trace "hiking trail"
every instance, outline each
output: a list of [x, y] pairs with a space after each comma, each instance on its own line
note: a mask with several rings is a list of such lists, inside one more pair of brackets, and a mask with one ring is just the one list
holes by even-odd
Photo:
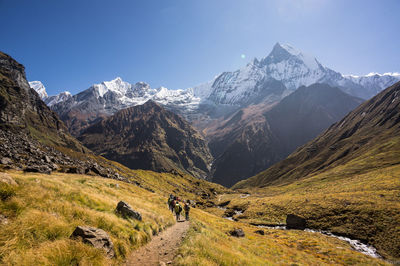
[[131, 253], [132, 254], [128, 257], [125, 265], [129, 266], [136, 265], [143, 265], [147, 266], [158, 265], [166, 265], [171, 264], [178, 249], [189, 228], [190, 222], [181, 220], [156, 236], [154, 236], [150, 242]]

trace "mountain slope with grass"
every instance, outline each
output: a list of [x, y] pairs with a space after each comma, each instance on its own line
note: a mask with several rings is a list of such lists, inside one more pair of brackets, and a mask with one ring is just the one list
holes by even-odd
[[329, 231], [359, 239], [376, 247], [381, 255], [396, 262], [400, 257], [400, 215], [400, 181], [398, 177], [400, 173], [400, 96], [400, 83], [397, 83], [361, 105], [314, 140], [299, 148], [286, 159], [274, 165], [265, 171], [249, 179], [237, 183], [233, 188], [252, 193], [247, 199], [233, 198], [228, 195], [220, 200], [231, 200], [227, 207], [242, 206], [247, 210], [240, 218], [249, 222], [272, 224], [283, 223], [287, 214], [294, 213], [305, 218], [309, 227]]
[[235, 185], [235, 188], [255, 187], [268, 185], [275, 183], [285, 183], [300, 179], [313, 174], [319, 173], [354, 160], [364, 160], [366, 163], [358, 170], [361, 172], [367, 172], [373, 169], [398, 164], [400, 163], [399, 149], [396, 144], [400, 137], [398, 133], [400, 128], [400, 82], [386, 89], [370, 100], [364, 103], [350, 113], [340, 121], [334, 124], [327, 130], [315, 139], [298, 149], [287, 158], [253, 177], [239, 183]]
[[347, 94], [338, 88], [323, 84], [314, 84], [307, 87], [301, 87], [278, 103], [272, 106], [262, 103], [242, 109], [222, 123], [218, 127], [206, 129], [207, 136], [210, 140], [209, 145], [215, 158], [213, 165], [213, 181], [229, 187], [241, 180], [254, 175], [283, 159], [298, 147], [314, 138], [333, 123], [340, 120], [349, 112], [362, 103], [361, 99]]
[[187, 122], [182, 118], [174, 113], [165, 109], [158, 104], [150, 100], [142, 105], [136, 106], [121, 110], [112, 116], [103, 120], [98, 123], [87, 128], [79, 138], [86, 146], [98, 154], [103, 156], [111, 160], [117, 161], [132, 169], [143, 169], [167, 172], [174, 169], [186, 172], [196, 177], [205, 179], [209, 178], [212, 157], [204, 140], [198, 132]]

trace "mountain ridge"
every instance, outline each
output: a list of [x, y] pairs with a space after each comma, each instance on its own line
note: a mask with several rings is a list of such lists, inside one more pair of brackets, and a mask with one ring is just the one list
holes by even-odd
[[187, 172], [198, 178], [208, 179], [212, 157], [205, 142], [200, 135], [190, 125], [178, 115], [165, 109], [150, 99], [144, 104], [120, 110], [112, 116], [105, 118], [91, 126], [85, 129], [78, 139], [88, 147], [97, 153], [109, 159], [119, 162], [132, 169], [144, 169], [164, 172], [168, 172], [177, 170]]
[[[380, 93], [351, 112], [340, 121], [332, 125], [315, 139], [300, 147], [285, 159], [262, 172], [248, 179], [237, 183], [233, 188], [243, 188], [249, 186], [264, 186], [281, 182], [290, 182], [304, 177], [309, 175], [318, 173], [362, 156], [372, 149], [396, 149], [390, 145], [391, 139], [397, 138], [396, 132], [400, 129], [400, 81]], [[383, 166], [384, 162], [369, 159], [371, 166], [366, 166], [366, 169]], [[387, 158], [391, 163], [396, 164], [400, 163], [399, 158]]]

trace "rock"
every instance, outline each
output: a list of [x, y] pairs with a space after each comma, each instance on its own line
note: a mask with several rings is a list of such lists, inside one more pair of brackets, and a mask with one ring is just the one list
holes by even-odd
[[233, 217], [235, 214], [235, 210], [233, 209], [228, 209], [224, 212], [224, 216], [227, 217]]
[[288, 214], [286, 220], [286, 227], [289, 229], [296, 229], [303, 230], [307, 227], [306, 226], [307, 223], [305, 219], [299, 216], [292, 214]]
[[97, 164], [93, 165], [90, 169], [92, 172], [98, 175], [102, 175], [102, 174]]
[[12, 160], [11, 159], [7, 157], [3, 157], [0, 162], [2, 163], [0, 164], [7, 165], [12, 163]]
[[69, 173], [78, 174], [83, 174], [85, 173], [85, 169], [84, 169], [80, 167], [71, 167], [65, 172]]
[[230, 200], [226, 201], [223, 202], [218, 204], [219, 207], [224, 207], [230, 204]]
[[230, 235], [236, 237], [244, 237], [245, 235], [244, 231], [240, 228], [236, 229], [235, 229], [229, 232]]
[[105, 250], [107, 256], [111, 258], [115, 256], [115, 254], [113, 244], [109, 236], [106, 232], [101, 229], [91, 227], [83, 226], [78, 226], [74, 231], [71, 236], [70, 238], [74, 239], [81, 238], [83, 242], [91, 245], [95, 247], [96, 248]]
[[166, 266], [166, 263], [162, 261], [160, 261], [159, 264], [161, 266]]
[[32, 165], [34, 166], [29, 166], [24, 169], [24, 172], [29, 172], [42, 173], [51, 174], [51, 170], [52, 171], [47, 165], [36, 166], [38, 165]]
[[0, 183], [5, 183], [11, 185], [18, 186], [18, 184], [16, 182], [10, 175], [6, 173], [0, 172]]
[[8, 218], [5, 216], [1, 214], [0, 215], [0, 224], [4, 224], [2, 225], [8, 224]]
[[257, 231], [253, 232], [261, 235], [265, 235], [265, 232], [262, 230], [255, 230]]
[[51, 163], [51, 158], [50, 160], [49, 156], [45, 155], [43, 158], [46, 163]]
[[133, 210], [126, 202], [122, 201], [120, 201], [117, 205], [116, 211], [125, 217], [137, 219], [137, 220], [142, 221], [142, 217], [140, 213], [136, 211]]

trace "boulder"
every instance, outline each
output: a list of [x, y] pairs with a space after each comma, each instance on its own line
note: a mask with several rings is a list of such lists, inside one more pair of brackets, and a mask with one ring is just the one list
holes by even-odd
[[18, 186], [18, 185], [14, 179], [8, 174], [6, 173], [0, 172], [0, 183], [5, 183], [9, 185], [11, 185]]
[[140, 213], [132, 209], [126, 202], [122, 201], [120, 201], [117, 205], [116, 211], [122, 215], [123, 216], [128, 218], [132, 218], [142, 221], [142, 217]]
[[226, 211], [225, 209], [224, 216], [227, 217], [233, 217], [235, 214], [235, 210], [233, 209], [227, 209]]
[[229, 232], [230, 235], [236, 237], [244, 237], [245, 235], [244, 231], [240, 228], [236, 228], [238, 229], [235, 229]]
[[49, 156], [45, 155], [43, 158], [46, 163], [51, 163], [52, 162]]
[[82, 239], [83, 242], [91, 245], [95, 247], [95, 248], [102, 249], [106, 252], [107, 256], [111, 258], [115, 256], [115, 253], [112, 241], [107, 233], [101, 229], [91, 227], [83, 226], [78, 226], [74, 231], [71, 236], [70, 238], [75, 239]]
[[11, 159], [7, 157], [3, 157], [0, 162], [2, 163], [0, 164], [7, 165], [12, 163], [12, 160]]
[[262, 230], [256, 230], [254, 233], [262, 235], [265, 235], [265, 232]]
[[305, 219], [299, 216], [292, 214], [288, 214], [286, 220], [286, 225], [287, 229], [296, 229], [303, 230], [306, 228], [307, 222]]
[[80, 167], [71, 167], [65, 172], [75, 174], [85, 174], [85, 169], [84, 169]]
[[41, 173], [51, 174], [51, 172], [52, 170], [46, 165], [37, 166], [39, 165], [32, 165], [34, 166], [29, 166], [24, 169], [24, 172], [28, 172]]

